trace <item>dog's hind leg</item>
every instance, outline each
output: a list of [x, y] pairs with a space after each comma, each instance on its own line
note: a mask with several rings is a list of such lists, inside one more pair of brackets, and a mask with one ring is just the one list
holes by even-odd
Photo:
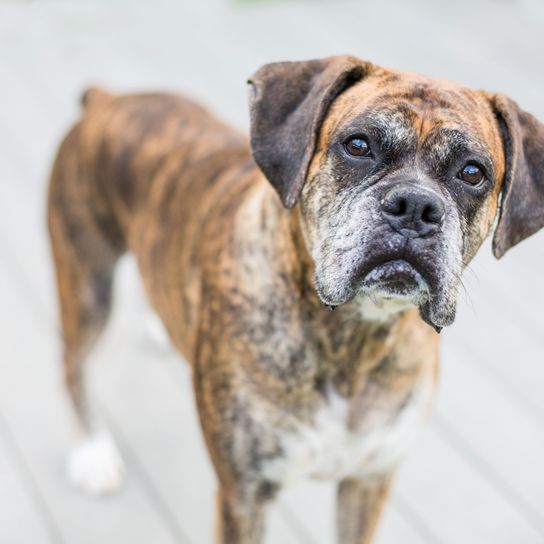
[[110, 311], [113, 273], [118, 258], [124, 251], [124, 244], [113, 218], [108, 219], [107, 209], [91, 179], [86, 179], [82, 153], [79, 142], [79, 127], [75, 126], [61, 146], [52, 174], [49, 197], [48, 222], [55, 265], [59, 298], [64, 352], [64, 373], [67, 390], [75, 411], [79, 427], [83, 434], [81, 441], [71, 454], [68, 463], [68, 476], [75, 485], [87, 492], [97, 495], [114, 491], [121, 484], [123, 469], [122, 461], [109, 434], [99, 427], [89, 405], [85, 390], [84, 375], [84, 363], [105, 325]]

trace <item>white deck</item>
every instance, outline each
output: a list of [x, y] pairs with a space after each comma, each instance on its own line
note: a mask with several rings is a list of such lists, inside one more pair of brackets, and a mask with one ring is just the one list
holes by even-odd
[[[0, 1], [0, 544], [64, 544], [204, 544], [212, 541], [214, 480], [197, 423], [188, 370], [176, 354], [158, 349], [145, 334], [145, 306], [131, 260], [123, 262], [117, 282], [118, 301], [113, 322], [94, 358], [91, 381], [101, 412], [118, 438], [128, 465], [128, 482], [121, 494], [99, 502], [76, 494], [63, 479], [63, 457], [71, 441], [71, 423], [61, 383], [55, 295], [44, 218], [47, 173], [57, 142], [77, 114], [79, 93], [88, 84], [98, 82], [119, 90], [158, 88], [178, 89], [192, 94], [230, 121], [247, 126], [244, 78], [265, 61], [305, 58], [349, 52], [382, 64], [430, 73], [510, 94], [544, 120], [544, 9], [538, 0], [372, 2], [343, 0], [325, 2], [231, 3], [221, 0]], [[443, 333], [443, 373], [434, 416], [402, 468], [378, 537], [378, 544], [528, 544], [544, 542], [544, 289], [543, 285], [544, 239], [541, 233], [496, 262], [487, 244], [465, 276], [466, 289], [455, 326]], [[285, 493], [271, 517], [267, 543], [333, 543], [333, 487], [309, 482]]]

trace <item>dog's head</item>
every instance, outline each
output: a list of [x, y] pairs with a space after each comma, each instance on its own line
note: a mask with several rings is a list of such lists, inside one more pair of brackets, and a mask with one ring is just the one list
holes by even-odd
[[438, 329], [453, 322], [460, 274], [491, 230], [501, 201], [499, 216], [492, 247], [497, 257], [544, 225], [544, 126], [505, 96], [478, 91], [438, 79], [384, 69], [350, 56], [341, 56], [312, 61], [277, 63], [264, 66], [250, 80], [251, 144], [256, 161], [288, 209], [299, 202], [304, 238], [315, 263], [315, 277], [318, 294], [326, 305], [337, 306], [360, 296], [368, 296], [379, 305], [388, 300], [400, 307], [418, 305], [424, 320]]

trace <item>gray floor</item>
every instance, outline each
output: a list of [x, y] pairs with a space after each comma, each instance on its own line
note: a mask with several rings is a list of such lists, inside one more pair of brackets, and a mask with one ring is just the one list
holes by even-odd
[[[122, 263], [117, 284], [117, 308], [110, 329], [93, 358], [92, 384], [101, 412], [119, 440], [128, 465], [128, 483], [120, 495], [99, 502], [82, 497], [67, 486], [63, 477], [63, 457], [72, 440], [71, 423], [61, 385], [55, 298], [44, 221], [46, 177], [56, 143], [78, 112], [77, 97], [87, 83], [102, 83], [116, 90], [167, 88], [187, 91], [236, 124], [247, 126], [244, 78], [264, 62], [350, 52], [379, 63], [438, 75], [509, 94], [544, 120], [544, 5], [537, 0], [375, 2], [350, 0], [310, 2], [241, 2], [229, 4], [225, 0], [105, 1], [52, 0], [0, 2], [0, 543], [13, 544], [70, 543], [170, 544], [211, 542], [214, 481], [196, 419], [188, 370], [175, 354], [154, 345], [145, 330], [146, 307], [131, 259]], [[542, 267], [544, 263], [543, 233], [532, 238], [497, 263], [486, 245], [465, 275], [465, 288], [456, 325], [444, 333], [441, 386], [433, 417], [402, 468], [378, 538], [379, 544], [527, 544], [544, 542], [544, 351]], [[331, 486], [309, 483], [285, 493], [271, 518], [267, 543], [332, 543], [333, 493]]]

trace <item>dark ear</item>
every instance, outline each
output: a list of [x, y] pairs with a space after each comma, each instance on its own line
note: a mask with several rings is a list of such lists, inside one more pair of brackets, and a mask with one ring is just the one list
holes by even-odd
[[499, 217], [493, 240], [493, 252], [496, 258], [502, 257], [510, 248], [539, 230], [544, 224], [544, 125], [528, 113], [522, 111], [516, 103], [504, 95], [496, 94], [491, 99], [501, 129], [505, 149], [506, 168]]
[[289, 208], [295, 204], [301, 192], [316, 144], [319, 130], [329, 107], [337, 96], [350, 85], [363, 78], [371, 68], [370, 64], [348, 55], [301, 62], [285, 62], [268, 64], [259, 69], [249, 80], [250, 90], [249, 94], [251, 129], [251, 143], [254, 159], [280, 196], [285, 206]]

